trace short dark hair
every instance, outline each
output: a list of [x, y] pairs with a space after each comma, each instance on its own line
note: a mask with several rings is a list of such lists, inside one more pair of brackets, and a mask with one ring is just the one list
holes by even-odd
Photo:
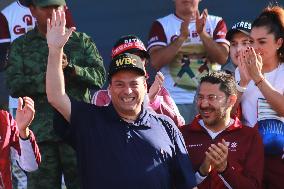
[[223, 92], [224, 92], [227, 97], [231, 95], [236, 95], [237, 93], [236, 89], [236, 85], [234, 77], [230, 74], [227, 73], [223, 71], [217, 71], [209, 73], [201, 78], [200, 85], [204, 82], [210, 83], [213, 84], [220, 84], [220, 88], [219, 89]]
[[[270, 5], [264, 9], [261, 13], [254, 21], [252, 24], [252, 28], [255, 27], [265, 27], [268, 29], [268, 33], [273, 34], [276, 40], [280, 39], [278, 38], [283, 38], [284, 41], [284, 10], [282, 7], [275, 5]], [[278, 56], [281, 62], [284, 61], [284, 42], [280, 48], [277, 50]]]

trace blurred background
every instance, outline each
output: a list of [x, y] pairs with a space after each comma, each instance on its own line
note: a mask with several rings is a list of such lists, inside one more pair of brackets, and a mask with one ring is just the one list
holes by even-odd
[[[107, 69], [110, 58], [111, 49], [113, 44], [121, 35], [134, 34], [141, 38], [146, 46], [149, 29], [154, 20], [173, 12], [174, 8], [173, 0], [103, 0], [99, 1], [81, 0], [66, 0], [68, 6], [72, 13], [75, 22], [77, 26], [77, 31], [85, 32], [92, 37], [102, 55]], [[276, 0], [202, 0], [200, 4], [200, 11], [207, 7], [209, 14], [215, 15], [223, 17], [227, 24], [229, 29], [235, 21], [246, 19], [244, 20], [253, 20], [260, 12], [263, 8], [271, 3], [279, 2], [277, 4], [284, 6], [284, 0], [274, 1]], [[6, 93], [3, 88], [3, 73], [0, 73], [0, 103], [4, 100], [2, 95]], [[15, 0], [0, 0], [0, 11], [6, 6]], [[150, 71], [150, 75], [153, 75], [153, 71]]]

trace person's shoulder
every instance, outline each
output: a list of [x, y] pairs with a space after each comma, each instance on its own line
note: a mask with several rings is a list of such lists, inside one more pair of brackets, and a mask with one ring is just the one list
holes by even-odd
[[158, 114], [154, 112], [150, 112], [152, 113], [149, 113], [152, 118], [156, 120], [154, 121], [160, 122], [160, 124], [169, 129], [179, 130], [178, 129], [176, 125], [172, 119], [167, 116], [162, 114]]
[[8, 114], [10, 113], [4, 110], [0, 110], [0, 123], [1, 127], [3, 124], [3, 126], [7, 125], [5, 126], [9, 125], [10, 119], [12, 118], [10, 114]]
[[32, 40], [33, 38], [34, 40], [35, 35], [39, 35], [36, 33], [38, 32], [34, 30], [36, 29], [33, 29], [31, 30], [15, 39], [12, 43], [13, 45], [13, 43], [18, 44], [16, 43], [21, 43]]
[[79, 44], [83, 45], [89, 43], [87, 44], [92, 43], [94, 44], [94, 42], [92, 38], [87, 34], [83, 32], [74, 31], [68, 41], [66, 45], [67, 46], [71, 44], [73, 45], [71, 45], [72, 47], [77, 46], [74, 44]]
[[18, 2], [16, 1], [14, 2], [13, 2], [7, 5], [1, 12], [5, 13], [9, 12], [13, 12], [17, 9], [14, 9], [20, 7], [18, 6]]
[[219, 16], [212, 15], [208, 15], [207, 20], [209, 23], [210, 21], [210, 24], [217, 26], [219, 24], [225, 24], [225, 22], [223, 18]]
[[251, 137], [259, 134], [258, 129], [255, 127], [250, 127], [245, 125], [241, 125], [241, 128], [239, 129], [240, 131], [243, 135], [248, 137], [249, 138]]
[[213, 20], [218, 20], [219, 21], [224, 19], [220, 16], [212, 15], [208, 15], [208, 17], [206, 18]]
[[83, 113], [85, 112], [81, 110], [91, 111], [92, 112], [105, 114], [106, 111], [109, 111], [107, 106], [98, 106], [94, 104], [88, 103], [82, 101], [78, 101], [73, 99], [71, 99], [71, 106], [72, 110], [77, 110], [75, 111]]
[[159, 18], [155, 21], [161, 22], [170, 21], [174, 19], [176, 19], [178, 18], [174, 15], [176, 14], [170, 13], [172, 14], [169, 14], [165, 16]]
[[280, 62], [279, 69], [282, 71], [284, 71], [284, 62], [282, 62], [281, 64]]
[[89, 35], [84, 32], [74, 31], [71, 36], [73, 38], [78, 39], [91, 38]]

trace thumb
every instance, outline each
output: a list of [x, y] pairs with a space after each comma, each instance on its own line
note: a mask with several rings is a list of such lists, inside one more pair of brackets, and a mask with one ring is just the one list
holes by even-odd
[[257, 54], [256, 56], [258, 61], [261, 63], [262, 63], [262, 58], [260, 54]]
[[200, 17], [200, 13], [198, 9], [196, 12], [196, 19], [199, 19]]
[[67, 38], [68, 39], [76, 29], [75, 27], [70, 27], [72, 28], [68, 29], [66, 33], [65, 34], [65, 35]]
[[20, 96], [18, 99], [18, 105], [17, 110], [22, 110], [23, 102], [23, 100]]

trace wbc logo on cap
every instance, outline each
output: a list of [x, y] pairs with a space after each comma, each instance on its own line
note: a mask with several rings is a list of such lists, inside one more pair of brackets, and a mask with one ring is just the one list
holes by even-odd
[[116, 59], [116, 63], [115, 61], [117, 67], [124, 65], [128, 65], [133, 64], [131, 65], [136, 65], [137, 60], [133, 58], [128, 57], [124, 57], [122, 58], [121, 58], [117, 60]]

